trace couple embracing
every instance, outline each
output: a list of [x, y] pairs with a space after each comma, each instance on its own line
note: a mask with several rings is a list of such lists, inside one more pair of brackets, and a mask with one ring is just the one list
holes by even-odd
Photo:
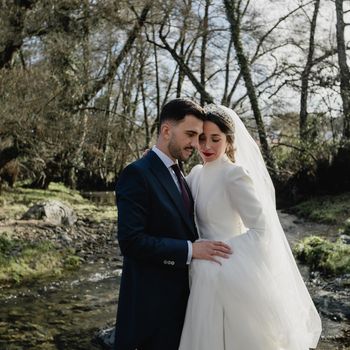
[[[223, 106], [208, 105], [204, 109], [190, 99], [175, 99], [164, 105], [160, 117], [160, 131], [156, 145], [141, 159], [127, 166], [122, 173], [117, 184], [118, 226], [118, 240], [124, 258], [116, 325], [115, 350], [306, 350], [316, 347], [321, 331], [320, 319], [296, 265], [276, 212], [274, 188], [258, 147], [235, 112]], [[194, 148], [199, 150], [203, 163], [194, 167], [185, 179], [177, 162], [189, 158]]]

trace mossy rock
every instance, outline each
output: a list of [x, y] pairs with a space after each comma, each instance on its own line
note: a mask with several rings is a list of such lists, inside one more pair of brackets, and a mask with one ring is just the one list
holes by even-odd
[[340, 240], [333, 242], [317, 236], [311, 236], [304, 239], [295, 246], [293, 250], [296, 256], [301, 262], [307, 264], [313, 271], [317, 270], [327, 275], [342, 275], [350, 272], [350, 245], [345, 244]]
[[81, 263], [82, 259], [75, 255], [75, 251], [71, 249], [60, 249], [53, 243], [49, 241], [43, 241], [32, 243], [22, 240], [12, 240], [6, 237], [0, 235], [0, 284], [4, 282], [13, 282], [17, 283], [39, 278], [61, 275], [64, 271], [78, 268]]
[[348, 220], [345, 220], [342, 230], [342, 234], [349, 235], [350, 235], [350, 218], [346, 219]]

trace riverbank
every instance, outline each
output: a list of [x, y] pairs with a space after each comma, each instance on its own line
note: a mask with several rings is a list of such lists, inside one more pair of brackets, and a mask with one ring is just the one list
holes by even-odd
[[[91, 340], [98, 330], [114, 324], [118, 297], [118, 286], [120, 282], [121, 260], [115, 238], [116, 212], [113, 204], [97, 205], [85, 199], [78, 193], [67, 189], [58, 184], [52, 184], [47, 192], [17, 188], [1, 197], [0, 220], [0, 237], [9, 237], [10, 241], [20, 240], [38, 245], [37, 250], [33, 252], [30, 266], [35, 266], [35, 262], [43, 258], [41, 265], [48, 268], [47, 273], [40, 276], [21, 276], [19, 281], [0, 282], [0, 326], [0, 348], [7, 350], [37, 349], [50, 350], [64, 349], [77, 350], [91, 350], [102, 349]], [[316, 269], [312, 269], [298, 261], [300, 270], [322, 319], [323, 327], [322, 337], [317, 350], [350, 350], [350, 274], [341, 274], [337, 276], [326, 275]], [[315, 210], [326, 210], [325, 199], [321, 198], [317, 206], [317, 200], [313, 199], [312, 205], [303, 204], [308, 210], [295, 216], [289, 212], [279, 212], [279, 217], [292, 248], [312, 236], [317, 236], [335, 243], [344, 233], [343, 229], [348, 213], [346, 195], [338, 198], [328, 199], [327, 211], [333, 212], [334, 221], [311, 221], [311, 206]], [[73, 226], [54, 225], [42, 220], [22, 220], [21, 216], [33, 204], [46, 199], [60, 200], [70, 205], [78, 217]], [[61, 253], [58, 259], [61, 263], [70, 254], [80, 260], [78, 265], [62, 267], [60, 274], [48, 264], [50, 259], [45, 256], [45, 251]], [[56, 248], [42, 246], [41, 252], [39, 242], [48, 242]], [[18, 260], [18, 248], [12, 247], [12, 255]], [[66, 254], [66, 249], [75, 249]]]
[[[100, 206], [82, 197], [79, 192], [68, 189], [61, 184], [51, 183], [48, 190], [40, 190], [18, 187], [4, 191], [0, 197], [0, 287], [4, 288], [14, 284], [29, 283], [36, 279], [49, 278], [59, 278], [64, 274], [76, 269], [85, 262], [97, 261], [104, 258], [107, 252], [112, 248], [116, 250], [116, 210], [113, 204]], [[23, 214], [31, 207], [37, 203], [49, 200], [59, 201], [66, 204], [73, 210], [76, 220], [73, 225], [58, 225], [42, 219], [23, 219]]]
[[310, 199], [295, 206], [289, 209], [288, 212], [297, 215], [298, 217], [314, 223], [328, 225], [329, 229], [327, 232], [321, 232], [316, 235], [311, 233], [296, 244], [294, 248], [294, 255], [304, 264], [308, 265], [312, 271], [319, 271], [325, 276], [341, 276], [346, 274], [350, 274], [350, 193], [344, 193], [336, 196], [324, 196]]

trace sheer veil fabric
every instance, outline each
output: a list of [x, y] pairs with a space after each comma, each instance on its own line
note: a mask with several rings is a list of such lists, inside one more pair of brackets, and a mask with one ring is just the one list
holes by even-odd
[[277, 214], [276, 208], [274, 187], [259, 148], [236, 113], [231, 109], [221, 106], [219, 107], [234, 120], [235, 129], [236, 164], [242, 166], [249, 174], [253, 182], [257, 196], [262, 204], [265, 212], [266, 226], [266, 231], [262, 239], [266, 248], [266, 256], [268, 263], [268, 267], [281, 297], [281, 303], [286, 306], [285, 315], [288, 319], [290, 327], [290, 334], [292, 337], [299, 338], [300, 346], [307, 345], [315, 349], [321, 333], [321, 321], [298, 269]]
[[[220, 224], [211, 225], [208, 218], [207, 223], [200, 221], [199, 214], [205, 212], [204, 217], [209, 213], [207, 209], [201, 211], [201, 206], [210, 204], [204, 202], [202, 194], [211, 197], [210, 182], [213, 177], [224, 187], [220, 173], [227, 172], [247, 174], [253, 191], [262, 208], [264, 217], [262, 229], [250, 230], [247, 225], [247, 231], [226, 240], [232, 247], [234, 252], [231, 259], [223, 262], [222, 266], [214, 263], [194, 260], [191, 265], [191, 290], [181, 342], [179, 350], [306, 350], [316, 348], [321, 332], [321, 320], [300, 274], [277, 214], [275, 200], [275, 190], [259, 148], [236, 113], [232, 110], [223, 106], [209, 105], [207, 111], [220, 112], [233, 120], [235, 127], [235, 150], [236, 160], [233, 165], [227, 158], [209, 163], [203, 167], [195, 166], [189, 177], [189, 183], [197, 204], [197, 224], [199, 233], [216, 229]], [[232, 191], [236, 200], [249, 208], [249, 196], [240, 195], [241, 186]], [[217, 218], [225, 211], [224, 197], [229, 190], [224, 188], [219, 208], [213, 206], [210, 212], [219, 211]], [[225, 213], [231, 213], [229, 208]]]

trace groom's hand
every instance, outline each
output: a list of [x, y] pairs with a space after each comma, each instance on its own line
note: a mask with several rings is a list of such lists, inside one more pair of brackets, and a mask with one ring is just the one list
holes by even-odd
[[216, 241], [201, 241], [192, 243], [192, 259], [199, 259], [213, 261], [219, 263], [221, 266], [221, 262], [216, 257], [228, 258], [232, 252], [231, 247], [226, 244], [222, 242]]

